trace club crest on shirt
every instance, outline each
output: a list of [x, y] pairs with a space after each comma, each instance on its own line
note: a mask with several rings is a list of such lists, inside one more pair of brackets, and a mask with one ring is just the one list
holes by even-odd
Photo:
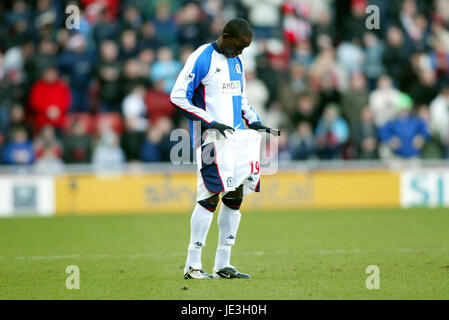
[[186, 72], [185, 75], [185, 80], [189, 82], [193, 81], [195, 76], [195, 74], [193, 73]]
[[243, 73], [241, 71], [240, 64], [235, 64], [235, 68], [237, 73], [239, 74]]
[[228, 177], [227, 180], [227, 187], [234, 187], [234, 183], [232, 177]]

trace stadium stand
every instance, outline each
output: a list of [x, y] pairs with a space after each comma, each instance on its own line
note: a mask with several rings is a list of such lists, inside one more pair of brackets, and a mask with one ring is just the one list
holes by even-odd
[[[449, 158], [449, 8], [447, 1], [404, 0], [400, 1], [366, 0], [337, 1], [329, 0], [266, 0], [263, 6], [252, 0], [234, 1], [212, 0], [196, 1], [74, 0], [7, 0], [0, 3], [0, 164], [30, 164], [42, 161], [42, 157], [65, 163], [93, 163], [99, 146], [113, 144], [116, 160], [149, 162], [169, 160], [169, 128], [186, 127], [185, 119], [174, 111], [165, 100], [187, 56], [199, 45], [215, 40], [225, 21], [236, 16], [248, 19], [254, 27], [254, 42], [243, 54], [247, 72], [247, 96], [268, 126], [284, 128], [284, 135], [279, 141], [279, 156], [282, 161], [316, 159], [374, 159], [413, 158], [438, 159]], [[67, 30], [65, 7], [73, 4], [80, 8], [80, 29]], [[366, 29], [366, 8], [369, 4], [380, 7], [380, 29]], [[52, 127], [59, 147], [42, 150], [42, 139], [53, 135], [47, 125]], [[163, 137], [154, 132], [162, 127]], [[56, 70], [55, 74], [48, 74], [48, 70]]]

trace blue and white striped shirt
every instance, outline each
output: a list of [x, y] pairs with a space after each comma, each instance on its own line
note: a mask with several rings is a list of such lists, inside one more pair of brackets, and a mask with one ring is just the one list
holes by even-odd
[[[208, 128], [215, 122], [223, 123], [236, 129], [245, 129], [243, 119], [248, 125], [260, 122], [258, 115], [248, 103], [245, 94], [245, 79], [244, 66], [240, 57], [228, 58], [219, 52], [217, 46], [215, 42], [201, 46], [190, 55], [173, 88], [170, 97], [170, 102], [181, 111], [192, 121], [201, 121], [201, 128]], [[196, 137], [198, 132], [194, 132], [195, 128], [191, 123], [191, 136]]]

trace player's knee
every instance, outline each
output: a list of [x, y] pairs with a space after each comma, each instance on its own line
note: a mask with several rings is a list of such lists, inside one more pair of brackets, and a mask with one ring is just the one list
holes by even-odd
[[217, 193], [212, 196], [206, 199], [205, 200], [211, 203], [213, 203], [218, 205], [219, 199], [219, 193]]
[[218, 201], [215, 203], [207, 199], [208, 200], [204, 200], [198, 201], [198, 204], [207, 210], [211, 212], [215, 212], [216, 208], [218, 204]]
[[231, 191], [226, 194], [225, 197], [232, 198], [243, 198], [243, 185], [240, 185], [235, 191]]
[[227, 197], [228, 196], [222, 198], [222, 200], [223, 204], [227, 206], [229, 208], [235, 210], [239, 210], [241, 206], [243, 199], [244, 198], [235, 198]]

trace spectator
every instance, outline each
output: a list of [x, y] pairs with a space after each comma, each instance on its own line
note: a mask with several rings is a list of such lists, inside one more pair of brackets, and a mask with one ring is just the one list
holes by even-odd
[[83, 35], [77, 34], [72, 36], [68, 42], [68, 48], [58, 56], [58, 64], [62, 74], [68, 76], [73, 99], [70, 111], [75, 112], [86, 112], [91, 109], [87, 97], [88, 90], [90, 83], [91, 74], [93, 70], [95, 62], [95, 58], [87, 50], [87, 42]]
[[434, 43], [440, 43], [441, 47], [444, 52], [449, 52], [449, 30], [444, 26], [444, 22], [440, 19], [436, 19], [433, 21], [432, 28], [432, 34], [431, 41]]
[[140, 11], [138, 7], [137, 7], [132, 4], [131, 4], [127, 6], [126, 6], [122, 17], [123, 19], [122, 25], [122, 29], [131, 29], [136, 31], [141, 27], [143, 23], [143, 19]]
[[121, 33], [120, 40], [120, 53], [119, 55], [120, 59], [125, 60], [133, 59], [137, 56], [138, 52], [138, 44], [137, 35], [136, 31], [135, 31], [131, 29], [126, 29]]
[[157, 128], [153, 127], [148, 130], [146, 137], [141, 149], [140, 157], [143, 162], [157, 162], [162, 161], [162, 151], [160, 145], [162, 141], [163, 135]]
[[25, 111], [22, 105], [16, 103], [10, 108], [9, 119], [8, 124], [4, 126], [5, 130], [4, 132], [6, 141], [10, 141], [13, 139], [13, 135], [16, 129], [20, 128], [26, 131], [28, 137], [32, 137], [32, 132], [31, 128], [27, 123], [25, 117]]
[[279, 98], [282, 105], [285, 110], [290, 113], [295, 109], [295, 104], [298, 99], [299, 95], [306, 91], [308, 87], [307, 68], [299, 63], [293, 63], [290, 69], [289, 78], [283, 80], [282, 84], [279, 88]]
[[93, 152], [92, 157], [92, 161], [95, 167], [99, 169], [109, 169], [116, 168], [121, 165], [126, 161], [125, 155], [119, 144], [119, 139], [117, 135], [107, 124], [107, 122], [103, 122], [100, 132], [99, 140]]
[[117, 21], [108, 17], [108, 14], [105, 8], [101, 8], [99, 13], [99, 17], [97, 23], [93, 26], [92, 35], [93, 33], [93, 38], [97, 44], [99, 44], [107, 40], [117, 39], [120, 29], [119, 25]]
[[121, 77], [120, 85], [121, 91], [121, 96], [124, 97], [128, 95], [135, 87], [140, 85], [145, 87], [149, 87], [150, 81], [147, 74], [143, 74], [143, 70], [141, 68], [141, 63], [136, 59], [131, 59], [126, 62], [124, 66], [123, 77]]
[[[426, 159], [440, 159], [444, 157], [444, 149], [441, 142], [440, 138], [438, 134], [433, 133], [425, 143], [422, 149], [421, 154], [421, 158]], [[430, 128], [432, 134], [432, 129], [431, 116], [429, 108], [427, 105], [421, 105], [417, 107], [417, 116], [423, 120], [428, 128]]]
[[149, 49], [156, 50], [162, 45], [159, 41], [156, 36], [156, 29], [154, 23], [151, 21], [145, 21], [141, 27], [140, 31], [141, 35], [139, 38], [139, 44], [138, 46], [140, 50], [143, 49]]
[[376, 159], [378, 156], [377, 150], [378, 144], [377, 133], [377, 129], [374, 122], [374, 116], [369, 106], [365, 106], [361, 111], [360, 121], [356, 125], [353, 132], [353, 142], [356, 147], [357, 151], [358, 158], [363, 159]]
[[150, 125], [154, 125], [161, 117], [166, 117], [173, 118], [175, 114], [175, 110], [173, 106], [169, 101], [169, 95], [165, 91], [165, 84], [163, 80], [159, 80], [154, 83], [154, 87], [150, 88], [147, 92], [145, 96], [145, 101], [147, 109], [148, 118], [150, 123]]
[[346, 70], [335, 60], [335, 52], [334, 48], [330, 47], [322, 50], [316, 58], [310, 68], [309, 72], [310, 84], [312, 88], [321, 91], [324, 84], [326, 87], [326, 89], [335, 90], [344, 90], [347, 86], [346, 82], [347, 74]]
[[312, 27], [310, 23], [307, 19], [304, 19], [302, 15], [297, 13], [297, 11], [293, 4], [289, 2], [285, 2], [282, 7], [282, 11], [284, 15], [283, 20], [283, 29], [284, 37], [290, 44], [294, 45], [300, 42], [305, 41], [309, 41], [312, 31]]
[[319, 85], [319, 110], [323, 110], [328, 104], [333, 103], [339, 104], [341, 99], [341, 94], [337, 82], [338, 81], [333, 74], [329, 73], [324, 73], [321, 77]]
[[111, 112], [119, 111], [120, 107], [121, 91], [120, 92], [121, 85], [120, 80], [122, 64], [117, 60], [118, 54], [118, 47], [113, 41], [107, 40], [100, 45], [100, 61], [97, 66], [95, 72], [95, 77], [99, 84], [100, 111]]
[[133, 89], [133, 91], [125, 97], [122, 106], [122, 110], [125, 120], [125, 131], [123, 134], [121, 144], [124, 151], [127, 157], [127, 160], [132, 161], [139, 160], [140, 154], [140, 148], [143, 140], [144, 134], [148, 127], [147, 110], [144, 99], [145, 93], [145, 88], [142, 86], [138, 86]]
[[261, 39], [265, 39], [273, 37], [275, 34], [276, 29], [280, 26], [281, 22], [280, 18], [280, 8], [282, 4], [282, 0], [267, 0], [263, 1], [249, 0], [243, 0], [243, 5], [248, 8], [249, 14], [249, 21], [252, 25], [254, 29], [254, 36], [256, 40]]
[[307, 67], [310, 67], [314, 61], [315, 57], [313, 53], [310, 41], [301, 41], [296, 44], [293, 49], [294, 49], [292, 53], [292, 61], [301, 65], [303, 65]]
[[171, 3], [167, 1], [159, 1], [156, 6], [155, 20], [154, 20], [156, 32], [156, 40], [164, 46], [173, 46], [172, 50], [175, 49], [178, 32], [178, 27], [173, 16], [171, 12]]
[[141, 86], [136, 86], [124, 99], [122, 105], [122, 114], [124, 115], [124, 119], [127, 124], [127, 128], [132, 128], [132, 131], [137, 131], [142, 132], [146, 131], [148, 125], [147, 114], [147, 110], [144, 99], [145, 93], [146, 92], [145, 87]]
[[120, 0], [108, 0], [104, 1], [98, 0], [81, 0], [81, 2], [86, 8], [90, 5], [96, 5], [94, 4], [101, 6], [102, 10], [104, 10], [106, 17], [109, 21], [114, 21], [117, 19], [118, 13], [120, 9]]
[[267, 51], [263, 51], [263, 53], [259, 54], [256, 58], [256, 73], [259, 79], [263, 81], [267, 87], [270, 93], [269, 103], [274, 102], [272, 101], [278, 100], [279, 86], [281, 83], [282, 76], [271, 64], [269, 59], [269, 55]]
[[27, 72], [29, 77], [29, 81], [32, 83], [38, 80], [42, 74], [44, 70], [52, 64], [55, 59], [56, 51], [57, 53], [57, 48], [56, 44], [49, 39], [43, 39], [38, 46], [38, 52], [29, 59], [25, 64], [25, 69]]
[[137, 60], [139, 64], [142, 71], [141, 72], [146, 75], [150, 74], [152, 64], [154, 63], [155, 57], [155, 53], [153, 49], [149, 48], [144, 48], [139, 52]]
[[13, 26], [18, 22], [24, 20], [29, 20], [31, 17], [31, 12], [29, 9], [27, 2], [23, 0], [18, 0], [13, 2], [12, 10], [6, 13], [5, 16], [5, 22], [7, 27], [11, 27]]
[[361, 72], [363, 69], [365, 59], [365, 55], [362, 49], [358, 39], [355, 39], [351, 42], [347, 41], [340, 44], [337, 49], [336, 53], [339, 64], [346, 70], [350, 73]]
[[300, 95], [297, 101], [297, 105], [295, 110], [291, 116], [291, 118], [293, 121], [293, 125], [295, 126], [301, 122], [308, 122], [311, 126], [313, 130], [314, 130], [319, 118], [321, 113], [319, 109], [317, 103], [316, 98], [311, 92], [307, 92], [301, 95]]
[[368, 91], [366, 87], [366, 80], [362, 73], [354, 73], [351, 78], [351, 85], [350, 89], [345, 92], [342, 97], [342, 114], [346, 119], [349, 125], [351, 134], [351, 141], [357, 133], [356, 127], [360, 123], [360, 119], [361, 113], [363, 108], [368, 105], [369, 101], [369, 95]]
[[173, 128], [173, 122], [170, 118], [166, 117], [160, 117], [158, 121], [157, 121], [155, 125], [159, 131], [163, 134], [163, 137], [160, 145], [162, 153], [162, 161], [170, 161], [170, 156], [171, 148], [177, 143], [170, 140], [170, 135]]
[[69, 163], [87, 163], [90, 161], [92, 141], [91, 135], [87, 131], [85, 124], [80, 120], [75, 120], [72, 124], [69, 131], [65, 136], [63, 141], [64, 151], [63, 156], [64, 162]]
[[50, 124], [58, 130], [60, 130], [64, 127], [67, 113], [71, 103], [71, 95], [70, 90], [66, 84], [60, 79], [58, 71], [54, 66], [46, 68], [43, 74], [42, 79], [37, 81], [31, 88], [29, 103], [31, 109], [34, 113], [34, 131], [39, 132], [45, 124]]
[[21, 128], [16, 128], [13, 133], [11, 141], [5, 145], [3, 152], [3, 160], [5, 164], [12, 165], [29, 165], [34, 163], [35, 157], [32, 143], [28, 139], [27, 134], [25, 129]]
[[409, 57], [410, 50], [409, 52], [404, 41], [404, 36], [402, 32], [398, 27], [393, 26], [388, 28], [386, 49], [385, 49], [383, 57], [383, 63], [392, 79], [397, 83], [400, 77], [402, 71], [406, 68]]
[[323, 116], [319, 119], [315, 133], [317, 153], [321, 159], [335, 159], [340, 158], [343, 145], [346, 143], [349, 137], [349, 129], [345, 120], [339, 116], [338, 106], [334, 104], [330, 104], [324, 109]]
[[336, 28], [332, 24], [332, 20], [331, 13], [329, 9], [323, 9], [319, 14], [316, 23], [313, 27], [312, 31], [312, 35], [313, 47], [315, 52], [319, 51], [322, 46], [323, 41], [328, 42], [332, 45], [336, 42], [337, 35]]
[[45, 125], [41, 130], [40, 135], [36, 138], [34, 142], [35, 156], [36, 160], [38, 160], [46, 154], [47, 160], [51, 158], [58, 158], [58, 159], [62, 158], [62, 151], [63, 153], [62, 145], [56, 137], [54, 128], [50, 125]]
[[24, 60], [27, 46], [23, 45], [23, 46], [9, 49], [0, 60], [1, 65], [0, 70], [3, 74], [0, 78], [0, 93], [2, 94], [0, 97], [0, 107], [8, 105], [15, 101], [21, 103], [25, 102], [28, 91], [26, 80], [26, 74], [24, 71]]
[[397, 157], [407, 159], [418, 157], [426, 141], [430, 136], [429, 129], [426, 124], [422, 119], [415, 116], [411, 113], [413, 105], [413, 101], [408, 95], [401, 93], [395, 105], [398, 110], [398, 113], [395, 119], [391, 120], [379, 129], [379, 137], [382, 142], [387, 145], [392, 152], [392, 154], [383, 151], [381, 155], [384, 158]]
[[315, 148], [315, 140], [312, 129], [310, 123], [306, 122], [300, 122], [297, 126], [296, 131], [290, 136], [289, 141], [289, 147], [293, 160], [307, 160], [311, 158], [314, 154]]
[[4, 17], [4, 22], [6, 29], [12, 33], [10, 37], [5, 41], [8, 41], [1, 46], [6, 45], [6, 47], [12, 47], [20, 43], [25, 38], [29, 38], [31, 30], [30, 23], [32, 16], [32, 12], [29, 7], [26, 1], [23, 0], [13, 1], [12, 10], [6, 13]]
[[177, 21], [179, 27], [178, 32], [179, 46], [187, 45], [191, 45], [196, 48], [203, 44], [206, 37], [207, 27], [202, 20], [202, 13], [201, 9], [197, 3], [193, 2], [187, 2], [184, 6], [179, 13]]
[[269, 93], [268, 89], [264, 83], [264, 82], [257, 78], [256, 75], [255, 70], [249, 69], [247, 68], [245, 72], [246, 76], [246, 96], [247, 100], [257, 113], [261, 119], [266, 119], [266, 106], [268, 102], [269, 97]]
[[369, 103], [373, 113], [376, 126], [381, 127], [387, 122], [395, 118], [397, 111], [395, 104], [399, 97], [400, 93], [397, 89], [394, 88], [391, 78], [387, 75], [384, 75], [378, 80], [377, 89], [371, 92], [369, 99]]
[[405, 32], [407, 38], [407, 42], [416, 50], [427, 50], [427, 45], [424, 40], [428, 37], [428, 26], [427, 19], [422, 14], [418, 14], [418, 9], [416, 0], [405, 0], [402, 4], [401, 9], [399, 13], [399, 20], [402, 28]]
[[350, 16], [346, 17], [344, 21], [343, 28], [343, 39], [339, 40], [350, 40], [356, 39], [361, 42], [364, 30], [366, 30], [365, 24], [366, 16], [365, 12], [367, 5], [367, 0], [350, 0]]
[[161, 117], [156, 124], [149, 129], [147, 133], [146, 138], [142, 146], [141, 153], [141, 161], [147, 162], [168, 161], [170, 158], [170, 151], [174, 143], [170, 141], [169, 134], [173, 126], [173, 125], [169, 118]]
[[64, 167], [63, 162], [60, 157], [56, 156], [51, 148], [47, 147], [43, 147], [41, 156], [36, 160], [35, 165], [35, 172], [39, 173], [52, 174], [60, 174], [64, 172]]
[[438, 90], [436, 80], [437, 80], [436, 75], [434, 71], [430, 69], [427, 70], [423, 70], [419, 72], [417, 81], [415, 82], [408, 80], [412, 82], [409, 90], [411, 98], [415, 101], [417, 105], [429, 105], [438, 94]]
[[178, 75], [182, 68], [180, 62], [174, 59], [172, 51], [167, 47], [161, 47], [157, 52], [157, 60], [154, 64], [150, 76], [151, 80], [155, 82], [160, 80], [164, 80], [164, 92], [169, 94], [175, 82]]
[[278, 144], [276, 150], [270, 150], [270, 146], [267, 146], [267, 151], [266, 151], [269, 155], [268, 157], [273, 160], [277, 158], [279, 162], [284, 162], [291, 161], [292, 157], [291, 152], [289, 148], [289, 140], [287, 136], [285, 135], [280, 135], [278, 139]]
[[384, 52], [384, 46], [380, 39], [379, 40], [374, 33], [370, 32], [365, 34], [363, 38], [365, 59], [363, 65], [363, 69], [367, 78], [370, 90], [374, 89], [378, 80], [382, 74], [384, 74], [385, 70], [382, 59]]
[[431, 102], [430, 107], [430, 118], [432, 129], [434, 133], [438, 138], [441, 142], [443, 146], [443, 154], [447, 160], [449, 157], [449, 81], [446, 81], [443, 86], [441, 90], [439, 95]]
[[277, 128], [284, 128], [288, 127], [290, 119], [288, 119], [288, 114], [282, 109], [282, 105], [277, 101], [273, 101], [273, 102], [269, 104], [266, 114], [266, 119], [268, 120], [265, 120], [266, 125], [272, 128], [276, 127]]

